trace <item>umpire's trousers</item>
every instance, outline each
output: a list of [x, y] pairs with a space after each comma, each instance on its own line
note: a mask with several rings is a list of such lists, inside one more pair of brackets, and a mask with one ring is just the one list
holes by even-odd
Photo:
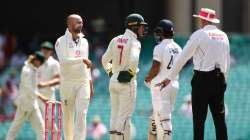
[[223, 72], [222, 74], [219, 69], [215, 69], [215, 70], [208, 72], [194, 71], [194, 75], [192, 81], [191, 80], [192, 90], [192, 100], [193, 118], [194, 140], [203, 140], [204, 138], [204, 129], [205, 121], [207, 116], [208, 106], [209, 106], [213, 118], [216, 131], [216, 139], [219, 140], [227, 140], [228, 138], [227, 133], [227, 129], [225, 119], [224, 97], [224, 95], [226, 88], [226, 84], [224, 76]]

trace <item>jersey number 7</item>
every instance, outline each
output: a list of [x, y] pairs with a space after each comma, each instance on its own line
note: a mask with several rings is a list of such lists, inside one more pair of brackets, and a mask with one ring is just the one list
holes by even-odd
[[120, 51], [119, 64], [121, 65], [122, 60], [123, 50], [124, 46], [122, 45], [118, 45], [117, 48], [121, 50]]

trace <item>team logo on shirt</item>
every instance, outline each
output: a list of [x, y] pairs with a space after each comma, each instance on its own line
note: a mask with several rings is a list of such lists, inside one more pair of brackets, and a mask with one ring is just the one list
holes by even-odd
[[209, 32], [208, 35], [210, 39], [215, 40], [224, 40], [224, 35], [219, 33], [217, 33]]
[[81, 55], [81, 54], [80, 50], [76, 50], [75, 53], [75, 57], [80, 57]]
[[174, 54], [178, 54], [179, 52], [177, 48], [171, 48], [169, 51], [169, 53]]

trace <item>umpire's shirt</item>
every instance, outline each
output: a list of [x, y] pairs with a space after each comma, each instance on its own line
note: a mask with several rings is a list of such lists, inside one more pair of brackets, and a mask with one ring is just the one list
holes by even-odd
[[177, 75], [180, 71], [185, 63], [192, 57], [193, 57], [194, 70], [196, 71], [207, 72], [215, 70], [215, 66], [219, 68], [226, 78], [230, 65], [230, 54], [229, 41], [227, 35], [216, 27], [217, 26], [211, 25], [206, 25], [206, 26], [201, 29], [200, 29], [193, 33], [187, 43], [182, 52], [176, 60], [175, 63], [171, 69], [170, 73], [167, 75], [167, 79], [174, 80]]
[[208, 109], [208, 105], [209, 106], [214, 120], [214, 124], [216, 129], [216, 140], [227, 140], [227, 131], [225, 119], [224, 102], [224, 93], [226, 89], [225, 77], [226, 77], [229, 68], [230, 60], [229, 47], [229, 43], [227, 35], [223, 32], [212, 25], [206, 25], [204, 28], [200, 29], [192, 34], [189, 40], [184, 48], [182, 52], [176, 60], [174, 65], [171, 70], [167, 78], [173, 80], [177, 74], [189, 58], [193, 57], [194, 69], [194, 74], [193, 78], [191, 82], [192, 88], [192, 102], [193, 120], [194, 136], [194, 140], [204, 140], [204, 127]]

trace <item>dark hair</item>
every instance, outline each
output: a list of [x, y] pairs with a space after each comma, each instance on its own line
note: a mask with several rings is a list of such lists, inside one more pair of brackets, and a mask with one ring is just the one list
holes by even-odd
[[163, 36], [166, 38], [173, 38], [174, 36], [174, 32], [172, 31], [166, 31], [162, 33], [162, 37]]

